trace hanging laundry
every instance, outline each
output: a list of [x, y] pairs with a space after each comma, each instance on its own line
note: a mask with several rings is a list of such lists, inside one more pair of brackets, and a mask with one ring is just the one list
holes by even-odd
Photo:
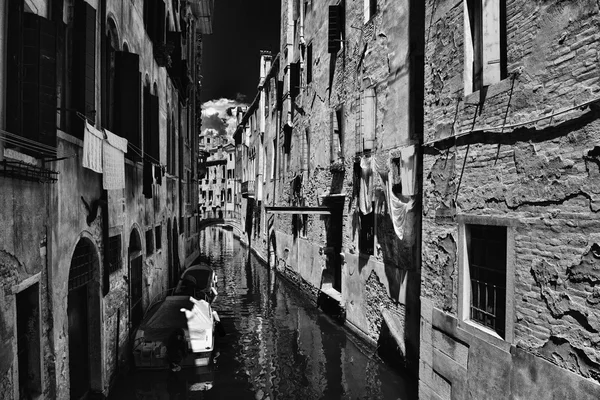
[[93, 127], [87, 120], [85, 121], [84, 136], [83, 155], [82, 166], [98, 173], [102, 173], [102, 152], [104, 136], [102, 132]]
[[123, 189], [125, 186], [125, 168], [124, 155], [127, 151], [128, 140], [120, 137], [105, 129], [106, 139], [103, 144], [103, 189], [110, 190]]
[[404, 237], [404, 227], [408, 213], [414, 206], [414, 199], [404, 201], [395, 195], [392, 189], [394, 184], [392, 179], [389, 176], [389, 166], [380, 158], [375, 160], [374, 165], [382, 180], [385, 187], [385, 196], [387, 201], [389, 214], [397, 237], [402, 240]]
[[359, 209], [363, 215], [369, 214], [373, 211], [372, 204], [372, 188], [373, 184], [372, 180], [372, 176], [371, 157], [362, 157], [361, 162], [361, 174], [359, 200]]
[[400, 150], [401, 159], [400, 162], [400, 176], [402, 188], [402, 196], [410, 196], [415, 195], [416, 169], [416, 148], [413, 144], [412, 146], [405, 147]]

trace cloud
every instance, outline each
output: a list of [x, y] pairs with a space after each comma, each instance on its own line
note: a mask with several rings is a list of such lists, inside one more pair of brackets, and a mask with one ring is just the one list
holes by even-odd
[[202, 104], [202, 134], [214, 134], [232, 136], [237, 126], [236, 115], [236, 109], [240, 106], [247, 106], [248, 104], [244, 102], [246, 96], [238, 93], [235, 100], [223, 98], [208, 101]]

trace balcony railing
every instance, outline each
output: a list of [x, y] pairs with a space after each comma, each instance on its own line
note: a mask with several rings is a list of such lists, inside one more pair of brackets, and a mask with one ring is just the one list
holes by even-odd
[[255, 186], [254, 184], [254, 180], [250, 180], [241, 183], [241, 191], [242, 197], [246, 198], [249, 197], [253, 197], [254, 195], [254, 190]]

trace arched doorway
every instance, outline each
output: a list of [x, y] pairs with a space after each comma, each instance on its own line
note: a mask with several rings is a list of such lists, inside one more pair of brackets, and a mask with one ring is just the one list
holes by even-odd
[[97, 391], [102, 389], [101, 374], [101, 339], [100, 334], [101, 326], [100, 309], [100, 272], [97, 251], [93, 241], [82, 237], [76, 246], [71, 261], [68, 284], [67, 314], [68, 323], [69, 363], [70, 399], [86, 399], [91, 391]]
[[137, 229], [133, 229], [130, 234], [128, 250], [129, 280], [129, 302], [130, 314], [129, 314], [131, 330], [131, 334], [134, 334], [136, 329], [140, 324], [143, 317], [143, 311], [142, 298], [143, 294], [142, 277], [142, 249], [140, 236]]

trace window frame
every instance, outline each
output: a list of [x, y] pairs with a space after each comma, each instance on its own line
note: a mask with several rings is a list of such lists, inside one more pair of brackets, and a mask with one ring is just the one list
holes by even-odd
[[[514, 340], [514, 318], [515, 314], [514, 305], [515, 263], [515, 251], [514, 247], [517, 221], [513, 219], [505, 218], [468, 215], [461, 215], [457, 217], [458, 225], [458, 274], [459, 278], [458, 314], [459, 326], [482, 339], [500, 347], [505, 347], [506, 343], [512, 344]], [[470, 271], [467, 244], [467, 232], [470, 225], [493, 226], [506, 227], [506, 276], [504, 338], [500, 336], [497, 332], [471, 319], [471, 294]]]
[[[468, 95], [484, 88], [498, 83], [507, 78], [507, 33], [506, 0], [499, 0], [495, 2], [484, 2], [484, 0], [463, 0], [464, 36], [464, 94]], [[491, 25], [485, 23], [491, 21]]]

